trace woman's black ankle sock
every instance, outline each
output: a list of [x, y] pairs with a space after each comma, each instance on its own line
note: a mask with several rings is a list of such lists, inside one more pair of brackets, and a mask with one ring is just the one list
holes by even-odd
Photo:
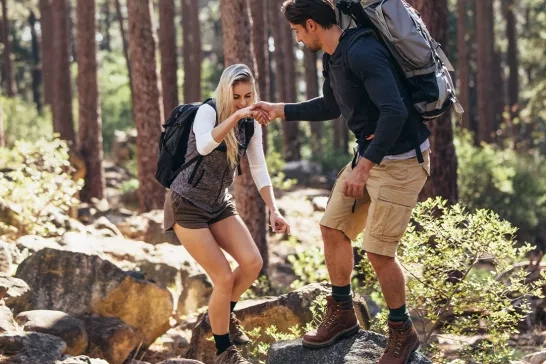
[[224, 352], [227, 348], [231, 346], [232, 344], [229, 337], [229, 333], [223, 335], [219, 335], [213, 334], [216, 347], [217, 351], [217, 355], [219, 355]]

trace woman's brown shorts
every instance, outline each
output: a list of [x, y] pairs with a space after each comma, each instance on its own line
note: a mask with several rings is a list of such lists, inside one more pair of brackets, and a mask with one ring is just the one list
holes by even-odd
[[192, 229], [208, 228], [211, 225], [231, 216], [238, 215], [231, 197], [230, 196], [219, 211], [215, 213], [210, 213], [196, 206], [175, 192], [169, 190], [166, 196], [164, 207], [164, 231], [172, 230], [175, 223], [185, 228]]

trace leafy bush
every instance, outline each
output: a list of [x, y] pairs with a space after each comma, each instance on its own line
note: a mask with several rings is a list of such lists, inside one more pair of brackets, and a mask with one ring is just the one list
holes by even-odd
[[[521, 270], [514, 274], [507, 283], [496, 278], [529, 250], [529, 245], [516, 249], [514, 238], [516, 229], [493, 212], [480, 209], [471, 214], [459, 204], [448, 208], [446, 200], [430, 199], [414, 208], [413, 220], [404, 236], [399, 258], [407, 274], [407, 296], [408, 306], [424, 332], [423, 348], [430, 354], [434, 354], [434, 335], [450, 334], [461, 335], [473, 335], [485, 329], [488, 338], [472, 346], [466, 345], [460, 356], [468, 362], [502, 363], [512, 355], [507, 345], [510, 335], [517, 332], [517, 323], [530, 313], [529, 300], [531, 296], [542, 296], [538, 283], [525, 283], [526, 272]], [[482, 258], [494, 262], [490, 269], [479, 269], [475, 266]], [[369, 285], [376, 285], [375, 276], [371, 275], [365, 282]], [[365, 259], [360, 268], [368, 272], [371, 268]]]
[[285, 162], [280, 153], [274, 151], [272, 152], [268, 152], [266, 156], [266, 162], [271, 179], [273, 187], [278, 189], [285, 190], [289, 189], [297, 183], [297, 180], [293, 179], [286, 179], [286, 175], [282, 172]]
[[288, 261], [290, 262], [295, 273], [300, 278], [291, 283], [291, 288], [294, 289], [300, 288], [308, 284], [320, 282], [329, 280], [328, 272], [325, 263], [324, 251], [318, 247], [312, 247], [293, 255], [288, 256]]
[[538, 235], [539, 228], [546, 225], [546, 181], [541, 177], [546, 175], [546, 161], [544, 157], [539, 155], [534, 156], [518, 154], [511, 150], [500, 150], [491, 145], [484, 144], [479, 147], [473, 145], [470, 135], [463, 135], [455, 139], [459, 167], [458, 174], [458, 182], [460, 202], [471, 210], [485, 208], [493, 210], [503, 218], [509, 221], [519, 229], [519, 241], [529, 240]]
[[69, 161], [69, 151], [65, 141], [41, 139], [36, 142], [16, 141], [13, 149], [0, 149], [0, 165], [5, 166], [4, 172], [0, 172], [0, 234], [7, 234], [15, 237], [30, 234], [34, 234], [47, 237], [62, 234], [64, 230], [55, 225], [51, 218], [52, 215], [63, 214], [77, 201], [73, 197], [81, 188], [83, 183], [73, 181], [70, 174], [72, 170]]
[[47, 106], [41, 115], [37, 111], [35, 104], [27, 102], [17, 97], [13, 98], [0, 97], [0, 103], [2, 106], [6, 141], [6, 145], [11, 148], [17, 140], [35, 141], [41, 138], [51, 136], [53, 132], [53, 126], [51, 114]]
[[103, 148], [106, 153], [110, 153], [114, 139], [114, 131], [119, 130], [127, 130], [135, 127], [133, 119], [131, 93], [127, 69], [124, 57], [122, 53], [110, 52], [101, 52], [101, 70], [99, 73], [100, 101], [101, 105], [102, 123]]
[[324, 296], [319, 296], [312, 304], [310, 309], [313, 316], [313, 320], [305, 326], [297, 325], [290, 327], [288, 332], [279, 332], [276, 326], [272, 325], [263, 330], [259, 327], [257, 327], [247, 333], [252, 340], [249, 349], [250, 355], [249, 359], [261, 364], [265, 363], [265, 362], [271, 343], [279, 341], [290, 340], [294, 340], [301, 337], [304, 334], [317, 328], [326, 310], [326, 300]]

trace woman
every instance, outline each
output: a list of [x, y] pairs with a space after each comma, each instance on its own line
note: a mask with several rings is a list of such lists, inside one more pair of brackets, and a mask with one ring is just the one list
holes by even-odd
[[[198, 109], [189, 139], [185, 161], [194, 161], [193, 165], [182, 170], [173, 182], [165, 202], [165, 228], [174, 230], [182, 244], [207, 273], [213, 282], [214, 289], [209, 302], [207, 319], [210, 323], [217, 349], [216, 364], [249, 363], [240, 354], [234, 344], [245, 344], [250, 340], [241, 330], [232, 310], [243, 292], [247, 290], [258, 276], [263, 264], [259, 251], [248, 230], [236, 210], [227, 188], [232, 185], [241, 155], [245, 153], [243, 146], [247, 146], [246, 151], [252, 176], [257, 187], [270, 212], [270, 223], [273, 230], [278, 233], [289, 232], [289, 226], [278, 210], [263, 153], [261, 124], [249, 118], [266, 117], [261, 111], [251, 110], [251, 106], [257, 99], [254, 76], [246, 65], [236, 64], [225, 69], [216, 90], [216, 98], [213, 102], [205, 103]], [[233, 272], [221, 249], [225, 251], [235, 259], [239, 265]], [[248, 142], [245, 138], [250, 134], [244, 132], [249, 122], [254, 124], [254, 133]]]

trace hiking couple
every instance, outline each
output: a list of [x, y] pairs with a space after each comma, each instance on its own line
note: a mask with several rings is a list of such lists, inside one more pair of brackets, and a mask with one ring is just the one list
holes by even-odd
[[[306, 102], [290, 104], [259, 102], [254, 79], [248, 67], [239, 64], [228, 67], [223, 73], [216, 91], [216, 99], [199, 106], [189, 138], [186, 161], [202, 155], [201, 162], [180, 172], [172, 184], [165, 203], [165, 228], [174, 230], [181, 242], [212, 279], [214, 287], [205, 318], [211, 325], [217, 350], [216, 364], [250, 363], [241, 356], [236, 346], [249, 342], [232, 311], [241, 295], [257, 277], [262, 267], [262, 258], [248, 230], [238, 214], [227, 189], [233, 182], [240, 156], [246, 152], [254, 181], [269, 210], [271, 228], [278, 233], [290, 232], [290, 227], [277, 208], [262, 146], [262, 125], [267, 125], [275, 119], [320, 121], [334, 119], [342, 115], [357, 139], [357, 146], [352, 160], [339, 174], [320, 224], [327, 267], [332, 285], [332, 294], [327, 297], [327, 312], [319, 328], [303, 336], [303, 345], [309, 348], [321, 348], [331, 345], [338, 339], [356, 334], [359, 327], [353, 307], [350, 282], [354, 263], [351, 242], [364, 230], [363, 248], [378, 277], [389, 311], [389, 335], [387, 348], [378, 363], [406, 363], [419, 345], [419, 338], [406, 309], [404, 276], [396, 255], [397, 248], [409, 222], [411, 213], [429, 173], [429, 131], [410, 101], [411, 97], [395, 69], [389, 52], [371, 33], [362, 28], [342, 30], [337, 24], [334, 6], [327, 0], [286, 0], [281, 9], [297, 39], [313, 52], [324, 50], [324, 75], [323, 96]], [[230, 254], [240, 265], [232, 271], [221, 249]], [[254, 133], [245, 133], [250, 122]]]

